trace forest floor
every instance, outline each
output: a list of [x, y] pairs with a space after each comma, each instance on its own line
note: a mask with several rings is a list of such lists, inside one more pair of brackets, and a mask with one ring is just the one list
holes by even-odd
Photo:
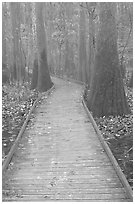
[[21, 87], [17, 87], [16, 85], [10, 85], [6, 84], [2, 86], [2, 161], [4, 161], [20, 130], [25, 120], [28, 113], [34, 102], [37, 98], [38, 97], [38, 93], [36, 91], [32, 91], [29, 89], [27, 84], [22, 85]]
[[[2, 160], [4, 161], [19, 132], [26, 117], [35, 100], [36, 100], [39, 94], [35, 91], [31, 91], [26, 84], [20, 87], [15, 86], [5, 85], [2, 88]], [[128, 181], [132, 188], [133, 186], [133, 131], [133, 113], [125, 116], [121, 116], [113, 117], [114, 116], [95, 118], [95, 120], [100, 130], [118, 162]], [[132, 88], [126, 87], [126, 93], [131, 111], [133, 111], [133, 93]]]

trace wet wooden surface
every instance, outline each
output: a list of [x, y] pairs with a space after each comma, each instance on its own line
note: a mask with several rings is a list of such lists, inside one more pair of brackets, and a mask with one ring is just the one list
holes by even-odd
[[104, 150], [84, 109], [81, 101], [82, 99], [82, 86], [80, 85], [53, 78], [56, 88], [50, 96], [42, 101], [35, 110], [34, 115], [31, 119], [27, 127], [16, 151], [8, 168], [3, 175], [3, 201], [85, 201], [99, 201], [106, 202], [111, 201], [122, 202], [126, 202], [130, 201], [109, 159]]

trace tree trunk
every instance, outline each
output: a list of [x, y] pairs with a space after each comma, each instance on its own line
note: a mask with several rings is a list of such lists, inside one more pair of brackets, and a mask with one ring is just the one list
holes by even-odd
[[110, 3], [106, 2], [108, 3], [100, 3], [100, 27], [98, 36], [97, 49], [97, 54], [96, 54], [94, 70], [93, 79], [91, 86], [91, 90], [88, 99], [88, 106], [91, 111], [92, 111], [94, 116], [99, 116], [118, 115], [127, 114], [130, 112], [128, 104], [126, 98], [124, 90], [123, 82], [120, 70], [119, 63], [117, 47], [117, 32], [114, 13], [115, 15], [115, 3]]
[[11, 9], [12, 25], [13, 39], [14, 49], [13, 47], [14, 57], [14, 68], [12, 68], [16, 71], [12, 73], [14, 74], [13, 78], [15, 79], [16, 77], [14, 73], [16, 73], [17, 77], [18, 85], [21, 78], [21, 65], [22, 67], [21, 61], [22, 63], [20, 48], [20, 3], [18, 2], [11, 2]]
[[80, 8], [80, 30], [79, 35], [80, 33], [79, 46], [79, 80], [84, 82], [87, 83], [88, 83], [87, 72], [87, 63], [86, 48], [86, 38], [85, 23], [86, 23], [85, 20], [85, 12], [83, 8]]
[[5, 16], [5, 3], [2, 3], [2, 61], [3, 67], [5, 67], [7, 63], [6, 60], [6, 42], [5, 31], [6, 33], [5, 28], [5, 22], [6, 20], [4, 14]]
[[68, 36], [66, 39], [65, 52], [65, 63], [64, 70], [64, 74], [68, 76], [68, 73], [69, 69], [68, 71], [69, 67], [69, 45]]
[[36, 3], [36, 7], [37, 23], [37, 35], [38, 53], [38, 76], [37, 89], [41, 92], [47, 91], [50, 87], [51, 89], [52, 84], [48, 68], [47, 55], [47, 50], [46, 37], [46, 33], [44, 25], [43, 16], [43, 9], [44, 3], [38, 3], [40, 2]]
[[87, 69], [89, 70], [88, 74], [89, 84], [88, 82], [89, 86], [90, 87], [91, 87], [93, 76], [94, 67], [95, 57], [95, 50], [96, 52], [95, 45], [96, 47], [95, 42], [96, 42], [95, 37], [95, 23], [93, 19], [94, 18], [93, 14], [94, 16], [94, 11], [92, 11], [93, 2], [89, 2], [91, 3], [87, 3], [87, 6], [89, 10], [88, 11], [89, 16], [88, 21], [89, 19], [88, 23], [89, 21], [89, 52], [88, 67]]
[[133, 72], [132, 70], [131, 78], [130, 78], [128, 86], [131, 88], [133, 88]]
[[59, 70], [58, 75], [61, 76], [62, 74], [61, 61], [61, 44], [59, 47]]

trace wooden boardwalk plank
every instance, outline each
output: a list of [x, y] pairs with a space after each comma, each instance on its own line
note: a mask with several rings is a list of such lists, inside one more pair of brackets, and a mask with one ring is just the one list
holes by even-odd
[[85, 111], [81, 102], [82, 98], [82, 86], [77, 84], [70, 83], [59, 79], [54, 79], [56, 90], [49, 96], [48, 100], [44, 99], [41, 104], [39, 104], [35, 111], [35, 117], [30, 119], [30, 123], [26, 129], [17, 149], [7, 170], [3, 174], [3, 201], [89, 201], [93, 202], [98, 201], [106, 202], [110, 201], [125, 202], [131, 201], [126, 192], [111, 162], [103, 148]]
[[[112, 193], [117, 194], [122, 193], [124, 192], [124, 188], [98, 188], [94, 189], [94, 192], [93, 189], [88, 189], [90, 188], [86, 189], [79, 189], [79, 190], [74, 188], [74, 191], [73, 189], [69, 189], [68, 192], [72, 192], [76, 193], [81, 192], [84, 194], [86, 193], [87, 194], [91, 194], [95, 193], [100, 194], [106, 194], [110, 193], [108, 194]], [[35, 189], [29, 189], [29, 192], [27, 189], [23, 190], [23, 193], [26, 194], [41, 194], [41, 195], [45, 193], [46, 191], [46, 194], [51, 192], [46, 188], [45, 192], [44, 189], [40, 188], [40, 189], [33, 188]], [[18, 189], [10, 190], [6, 189], [8, 190], [3, 190], [3, 192], [5, 195], [8, 194], [14, 193], [15, 190], [16, 190]], [[65, 189], [63, 188], [57, 188], [57, 191], [62, 193], [66, 193]], [[57, 192], [56, 191], [56, 189], [52, 189], [51, 193]], [[20, 190], [18, 190], [18, 193], [22, 191]]]

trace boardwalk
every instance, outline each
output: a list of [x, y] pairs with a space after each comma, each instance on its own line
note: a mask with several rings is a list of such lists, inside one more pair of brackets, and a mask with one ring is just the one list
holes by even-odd
[[11, 163], [3, 176], [3, 201], [65, 201], [104, 201], [102, 202], [111, 201], [130, 201], [112, 165], [101, 144], [87, 115], [81, 102], [82, 89], [81, 85], [66, 82], [56, 79], [58, 80], [54, 80], [56, 88], [50, 96], [42, 101], [35, 110], [34, 115], [29, 124], [12, 159]]

